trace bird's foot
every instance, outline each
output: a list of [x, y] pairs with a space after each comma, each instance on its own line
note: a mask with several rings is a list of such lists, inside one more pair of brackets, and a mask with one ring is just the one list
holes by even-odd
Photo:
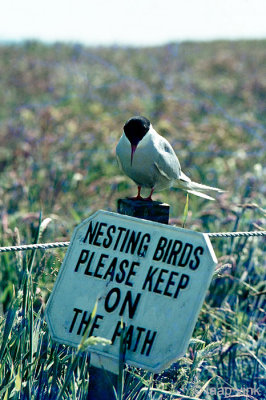
[[151, 195], [145, 198], [142, 198], [143, 201], [148, 201], [153, 202]]
[[154, 201], [152, 199], [152, 195], [154, 191], [154, 188], [152, 188], [149, 196], [145, 198], [142, 199], [145, 201], [152, 201], [150, 202]]
[[131, 200], [132, 200], [139, 201], [137, 200], [141, 201], [145, 200], [142, 196], [138, 195], [137, 196], [131, 197], [128, 198]]
[[138, 186], [138, 191], [137, 195], [138, 196], [130, 197], [131, 200], [135, 200], [135, 201], [139, 200], [141, 201], [145, 199], [140, 195], [141, 191], [141, 186]]
[[133, 197], [130, 197], [131, 200], [148, 201], [154, 201], [152, 200], [152, 196], [154, 189], [155, 188], [152, 188], [149, 196], [145, 198], [144, 198], [140, 195], [141, 189], [140, 185], [139, 187], [138, 185], [138, 192], [137, 196]]

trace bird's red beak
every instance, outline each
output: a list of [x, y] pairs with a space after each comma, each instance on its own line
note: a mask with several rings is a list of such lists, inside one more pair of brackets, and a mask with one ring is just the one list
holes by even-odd
[[131, 166], [132, 166], [134, 154], [136, 150], [137, 146], [138, 145], [135, 145], [131, 144]]

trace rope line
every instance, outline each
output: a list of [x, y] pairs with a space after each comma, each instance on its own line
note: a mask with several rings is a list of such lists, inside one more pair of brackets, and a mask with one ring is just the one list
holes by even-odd
[[[37, 250], [42, 249], [42, 250], [68, 247], [70, 243], [71, 242], [67, 241], [65, 242], [44, 243], [42, 244], [34, 244], [15, 246], [4, 247], [0, 247], [0, 253], [9, 252], [23, 251], [32, 250]], [[266, 236], [266, 230], [264, 231], [239, 232], [227, 232], [207, 233], [207, 235], [211, 238], [217, 238], [240, 237], [247, 237]]]
[[41, 249], [45, 250], [47, 249], [62, 248], [66, 247], [71, 243], [69, 242], [54, 242], [54, 243], [34, 244], [25, 245], [15, 246], [4, 247], [0, 247], [0, 253], [5, 252], [11, 252], [31, 250], [37, 250]]
[[208, 233], [208, 236], [211, 237], [219, 237], [217, 238], [226, 237], [247, 237], [262, 236], [266, 236], [266, 231], [252, 231], [250, 232], [224, 232], [212, 233]]

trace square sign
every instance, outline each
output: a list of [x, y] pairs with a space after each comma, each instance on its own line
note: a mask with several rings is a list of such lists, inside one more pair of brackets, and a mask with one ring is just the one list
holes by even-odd
[[[111, 363], [118, 365], [121, 330], [121, 318], [126, 327], [126, 363], [155, 372], [163, 370], [185, 353], [217, 262], [209, 237], [205, 234], [100, 210], [76, 227], [46, 309], [46, 317], [52, 337], [56, 341], [72, 346], [78, 346], [87, 327], [91, 324], [89, 335], [98, 336], [111, 340], [112, 344], [105, 346], [99, 345], [87, 348], [91, 352], [108, 359]], [[98, 309], [92, 322], [91, 313], [98, 299]]]

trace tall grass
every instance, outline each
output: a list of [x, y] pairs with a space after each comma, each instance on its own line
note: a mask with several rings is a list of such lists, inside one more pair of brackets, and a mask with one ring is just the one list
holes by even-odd
[[[69, 240], [74, 226], [100, 208], [116, 211], [116, 198], [131, 195], [135, 188], [118, 170], [113, 151], [125, 120], [133, 114], [146, 114], [157, 129], [171, 141], [179, 157], [183, 170], [194, 180], [228, 190], [213, 202], [191, 197], [187, 198], [175, 189], [155, 194], [155, 198], [171, 204], [171, 223], [202, 232], [262, 229], [265, 219], [263, 187], [263, 135], [265, 131], [264, 101], [266, 89], [263, 76], [263, 67], [266, 62], [265, 41], [200, 44], [187, 43], [147, 49], [107, 48], [94, 49], [60, 44], [49, 46], [33, 42], [17, 45], [0, 47], [0, 91], [5, 94], [0, 102], [0, 167], [1, 171], [0, 200], [1, 230], [0, 245]], [[164, 372], [154, 375], [124, 364], [122, 341], [119, 385], [115, 388], [117, 398], [136, 400], [190, 398], [217, 400], [225, 398], [225, 388], [239, 399], [262, 399], [266, 397], [263, 381], [265, 374], [264, 306], [265, 296], [264, 242], [262, 238], [236, 238], [232, 239], [211, 239], [219, 262], [186, 354]], [[65, 253], [63, 249], [0, 254], [0, 399], [87, 399], [90, 388], [90, 355], [81, 347], [74, 349], [52, 342], [44, 318], [44, 309]]]
[[[263, 360], [265, 353], [265, 344], [263, 336], [263, 298], [265, 291], [264, 284], [259, 277], [262, 272], [262, 247], [257, 239], [245, 240], [237, 239], [233, 244], [236, 253], [228, 252], [228, 243], [223, 242], [224, 253], [220, 258], [220, 262], [214, 276], [209, 292], [193, 335], [187, 354], [164, 372], [153, 376], [135, 368], [121, 364], [118, 387], [114, 387], [118, 399], [145, 399], [148, 395], [157, 400], [159, 395], [165, 398], [201, 398], [212, 399], [215, 390], [217, 400], [224, 398], [218, 394], [225, 387], [238, 394], [248, 388], [257, 390], [261, 397], [246, 397], [250, 398], [262, 398], [265, 394], [262, 378], [264, 369]], [[0, 394], [2, 399], [86, 399], [90, 388], [90, 370], [89, 355], [85, 351], [87, 343], [85, 335], [77, 350], [52, 342], [43, 316], [44, 300], [39, 298], [41, 290], [42, 273], [38, 266], [39, 261], [34, 252], [21, 265], [21, 278], [13, 289], [7, 313], [1, 319], [0, 378]], [[41, 229], [37, 230], [36, 240], [40, 233]], [[87, 339], [93, 341], [97, 346], [97, 339]]]

